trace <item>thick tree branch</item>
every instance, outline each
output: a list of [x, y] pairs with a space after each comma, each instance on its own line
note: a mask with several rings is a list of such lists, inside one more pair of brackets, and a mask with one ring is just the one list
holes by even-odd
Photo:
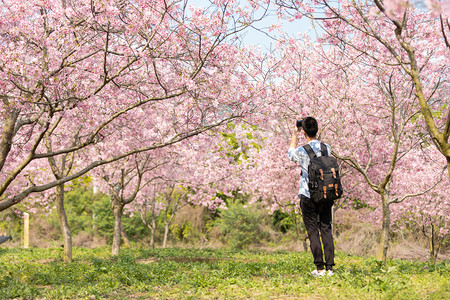
[[[134, 154], [153, 150], [166, 147], [192, 137], [219, 126], [241, 116], [233, 116], [211, 125], [201, 127], [191, 131], [175, 135], [170, 141], [156, 144], [150, 146], [137, 149], [106, 159], [93, 162], [76, 173], [40, 186], [34, 185], [11, 197], [6, 196], [3, 200], [0, 201], [0, 212], [22, 201], [30, 194], [44, 191], [77, 178], [87, 173], [91, 170], [99, 166], [111, 163], [127, 157]], [[2, 193], [3, 195], [4, 189]]]
[[0, 195], [3, 195], [8, 187], [14, 180], [30, 162], [34, 159], [35, 159], [35, 153], [37, 149], [49, 128], [50, 124], [51, 117], [49, 117], [49, 120], [44, 124], [42, 132], [38, 135], [34, 142], [28, 155], [27, 156], [16, 168], [9, 172], [4, 181], [1, 183], [0, 188]]
[[[3, 127], [2, 134], [0, 142], [0, 170], [3, 170], [4, 165], [8, 156], [12, 146], [16, 123], [19, 115], [19, 111], [14, 109], [9, 109], [4, 116], [3, 123]], [[8, 100], [4, 100], [5, 103]]]
[[76, 146], [65, 149], [52, 152], [48, 153], [44, 153], [36, 154], [35, 158], [39, 159], [40, 158], [44, 158], [72, 152], [82, 149], [90, 145], [95, 143], [96, 139], [104, 128], [113, 121], [122, 115], [130, 111], [131, 110], [136, 108], [149, 102], [165, 100], [176, 97], [181, 95], [186, 91], [182, 91], [165, 97], [150, 98], [143, 100], [131, 105], [124, 109], [113, 114], [109, 119], [105, 121], [97, 127], [86, 141]]

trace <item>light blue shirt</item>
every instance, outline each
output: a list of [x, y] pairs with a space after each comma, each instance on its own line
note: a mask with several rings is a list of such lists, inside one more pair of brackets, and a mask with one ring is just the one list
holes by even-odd
[[[310, 198], [310, 194], [308, 186], [309, 181], [308, 176], [308, 167], [310, 160], [309, 156], [303, 146], [296, 148], [290, 148], [288, 151], [288, 156], [291, 161], [297, 162], [301, 165], [302, 171], [298, 196], [303, 195]], [[311, 147], [317, 156], [321, 156], [321, 150], [320, 141], [316, 140], [313, 140], [308, 143]], [[331, 155], [331, 147], [327, 144], [325, 144], [328, 151], [328, 155]]]

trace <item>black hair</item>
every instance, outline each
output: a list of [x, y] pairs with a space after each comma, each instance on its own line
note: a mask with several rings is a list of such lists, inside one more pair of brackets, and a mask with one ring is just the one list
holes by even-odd
[[312, 117], [307, 117], [303, 119], [302, 124], [302, 128], [307, 135], [311, 138], [312, 138], [316, 137], [318, 130], [318, 124], [316, 119]]

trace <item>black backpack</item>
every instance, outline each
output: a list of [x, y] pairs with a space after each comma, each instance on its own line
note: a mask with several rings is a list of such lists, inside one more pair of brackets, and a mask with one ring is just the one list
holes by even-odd
[[322, 155], [318, 157], [309, 144], [303, 146], [310, 158], [310, 162], [308, 166], [308, 173], [309, 181], [308, 185], [311, 199], [317, 203], [334, 203], [334, 201], [342, 196], [343, 191], [339, 171], [339, 165], [337, 161], [334, 157], [328, 155], [327, 146], [323, 143], [321, 143], [321, 151]]

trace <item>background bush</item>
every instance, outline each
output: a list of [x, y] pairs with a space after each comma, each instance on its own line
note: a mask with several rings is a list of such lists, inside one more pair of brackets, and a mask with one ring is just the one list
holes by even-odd
[[248, 248], [251, 244], [260, 245], [262, 241], [268, 241], [269, 233], [265, 230], [266, 226], [266, 222], [260, 211], [256, 210], [254, 206], [246, 207], [240, 203], [236, 203], [229, 206], [227, 210], [222, 210], [220, 213], [220, 218], [216, 219], [215, 224], [221, 232], [221, 240], [230, 247], [234, 249], [241, 249]]

